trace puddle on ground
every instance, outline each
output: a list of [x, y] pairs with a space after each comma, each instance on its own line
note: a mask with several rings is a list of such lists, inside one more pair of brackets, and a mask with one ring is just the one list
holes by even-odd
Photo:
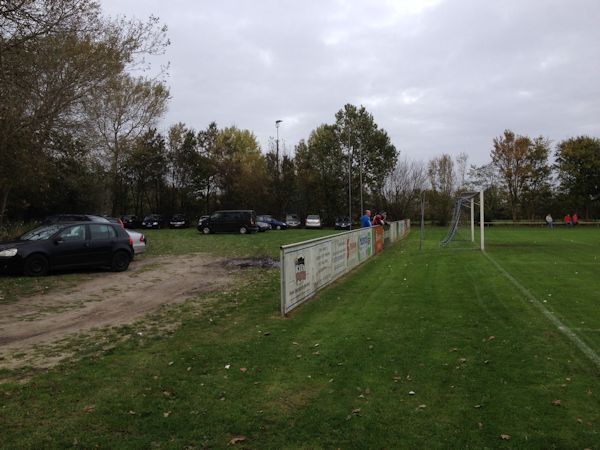
[[261, 258], [235, 258], [226, 260], [223, 264], [227, 267], [252, 268], [252, 267], [265, 268], [280, 268], [280, 263], [279, 261], [269, 257], [263, 257]]

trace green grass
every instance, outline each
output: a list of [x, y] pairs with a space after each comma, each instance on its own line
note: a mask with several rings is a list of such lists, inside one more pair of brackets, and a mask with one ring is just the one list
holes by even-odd
[[[279, 282], [277, 270], [253, 269], [245, 274], [238, 288], [223, 293], [203, 313], [184, 319], [182, 327], [169, 337], [143, 338], [131, 330], [131, 338], [111, 351], [37, 375], [27, 385], [5, 384], [0, 387], [0, 441], [5, 448], [83, 447], [128, 448], [226, 448], [233, 437], [243, 435], [247, 439], [234, 446], [241, 448], [582, 448], [598, 448], [600, 437], [600, 369], [558, 331], [486, 257], [476, 250], [455, 248], [441, 249], [436, 245], [444, 230], [428, 230], [424, 249], [419, 251], [416, 231], [409, 239], [390, 248], [283, 319], [278, 316]], [[487, 231], [487, 253], [596, 351], [600, 353], [598, 297], [598, 229], [559, 230], [493, 228]], [[284, 232], [240, 244], [240, 236], [201, 236], [160, 232], [152, 236], [157, 254], [209, 251], [214, 243], [227, 255], [265, 255], [279, 248], [275, 240], [295, 237]]]
[[275, 230], [263, 233], [255, 233], [244, 235], [225, 233], [203, 235], [193, 228], [176, 230], [141, 230], [148, 239], [148, 255], [163, 255], [184, 254], [196, 252], [205, 252], [229, 257], [250, 256], [260, 257], [264, 256], [279, 257], [279, 246], [328, 235], [337, 232], [329, 229], [319, 230], [294, 229], [279, 231]]

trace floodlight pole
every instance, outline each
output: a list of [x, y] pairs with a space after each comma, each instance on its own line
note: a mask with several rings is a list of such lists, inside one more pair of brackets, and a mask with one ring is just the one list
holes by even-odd
[[349, 212], [350, 230], [352, 230], [352, 200], [351, 177], [351, 172], [352, 154], [350, 140], [350, 129], [348, 124], [348, 132], [347, 130], [348, 137], [348, 149], [347, 147], [348, 155], [348, 198], [349, 198], [348, 202]]
[[276, 167], [277, 177], [279, 177], [279, 126], [282, 121], [283, 120], [277, 120], [275, 121], [276, 129], [276, 135], [277, 133], [276, 142]]
[[471, 219], [471, 242], [474, 242], [475, 238], [474, 229], [474, 197], [471, 197], [470, 203], [471, 209], [470, 207]]
[[484, 192], [482, 189], [480, 192], [480, 236], [481, 242], [480, 246], [482, 251], [486, 250], [485, 249], [484, 227], [485, 218], [484, 215]]

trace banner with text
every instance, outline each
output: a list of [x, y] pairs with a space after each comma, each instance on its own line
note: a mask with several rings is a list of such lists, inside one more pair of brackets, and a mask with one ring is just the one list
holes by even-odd
[[410, 231], [410, 220], [404, 220], [390, 223], [385, 229], [381, 227], [363, 228], [326, 237], [283, 246], [280, 251], [281, 312], [284, 315], [311, 297], [319, 290], [365, 261], [388, 245], [404, 237]]

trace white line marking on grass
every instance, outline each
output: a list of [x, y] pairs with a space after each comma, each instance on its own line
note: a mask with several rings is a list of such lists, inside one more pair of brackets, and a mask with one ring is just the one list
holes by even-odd
[[493, 265], [516, 287], [528, 298], [533, 305], [537, 307], [539, 311], [563, 333], [567, 337], [600, 369], [600, 356], [576, 335], [570, 328], [566, 326], [550, 311], [526, 288], [506, 270], [487, 253], [488, 252], [482, 252]]

